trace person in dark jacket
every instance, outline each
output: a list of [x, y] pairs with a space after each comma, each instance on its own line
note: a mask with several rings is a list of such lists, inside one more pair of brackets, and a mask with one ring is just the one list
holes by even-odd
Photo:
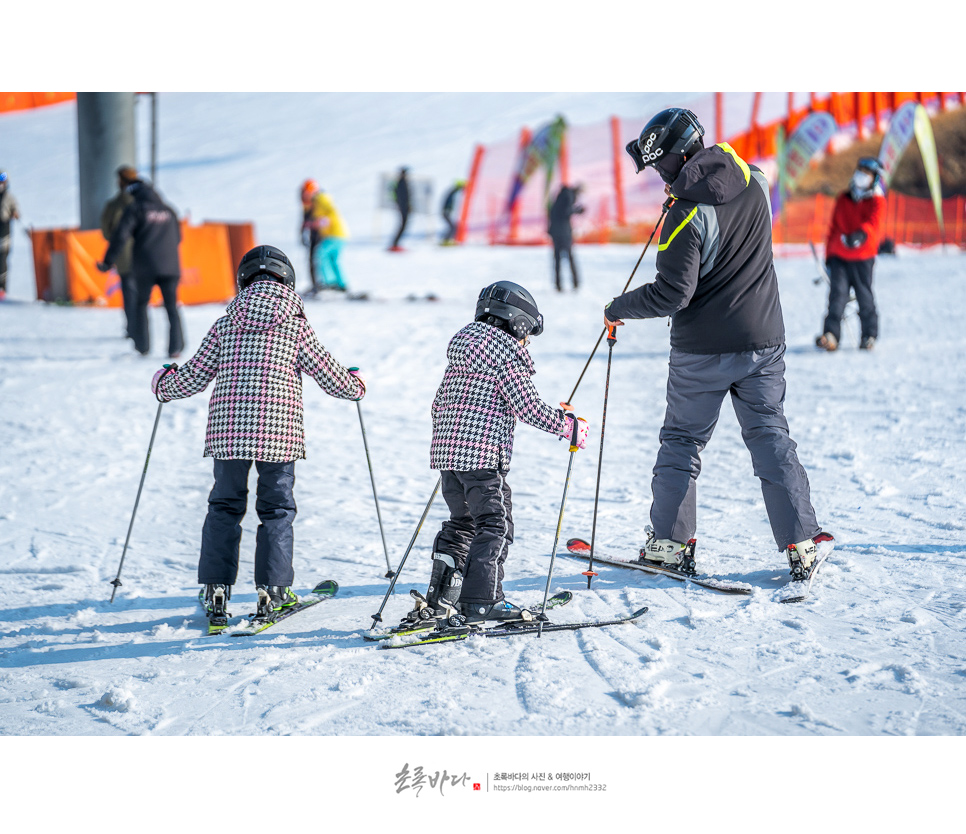
[[389, 250], [393, 252], [403, 252], [400, 242], [406, 228], [410, 211], [410, 197], [408, 176], [408, 167], [402, 167], [399, 172], [399, 176], [394, 187], [394, 199], [400, 216], [399, 227]]
[[572, 276], [573, 288], [577, 289], [579, 285], [579, 278], [573, 255], [573, 237], [571, 216], [584, 212], [584, 208], [576, 203], [581, 187], [571, 187], [562, 185], [550, 209], [548, 229], [553, 245], [555, 283], [557, 291], [562, 291], [561, 270], [561, 258], [566, 255]]
[[841, 337], [841, 320], [853, 290], [858, 303], [861, 332], [859, 349], [871, 350], [878, 335], [878, 317], [872, 287], [874, 266], [884, 228], [886, 200], [880, 182], [884, 169], [877, 158], [865, 157], [859, 160], [848, 189], [839, 195], [834, 207], [826, 244], [826, 267], [830, 283], [827, 314], [823, 323], [823, 334], [816, 339], [816, 345], [828, 351], [837, 350]]
[[172, 358], [178, 357], [184, 346], [183, 331], [177, 304], [177, 289], [180, 278], [179, 246], [181, 238], [180, 225], [174, 209], [167, 205], [149, 184], [138, 179], [128, 185], [127, 189], [133, 199], [124, 212], [113, 234], [103, 259], [97, 266], [102, 271], [107, 271], [115, 264], [127, 240], [133, 239], [132, 264], [137, 290], [137, 306], [132, 336], [136, 350], [146, 356], [150, 349], [150, 334], [147, 308], [154, 285], [159, 286], [169, 322], [168, 356]]
[[[101, 212], [100, 221], [101, 232], [108, 244], [119, 223], [125, 209], [134, 200], [126, 188], [138, 179], [136, 170], [132, 166], [124, 165], [117, 170], [118, 184], [118, 193], [106, 203]], [[119, 252], [114, 265], [119, 277], [127, 338], [133, 338], [134, 322], [136, 316], [137, 298], [136, 285], [132, 270], [133, 241], [129, 239]]]
[[651, 526], [641, 553], [642, 561], [694, 574], [693, 544], [697, 523], [696, 483], [700, 470], [700, 455], [711, 438], [724, 398], [730, 393], [744, 442], [750, 452], [777, 547], [787, 555], [793, 580], [807, 580], [813, 566], [830, 553], [834, 539], [819, 526], [810, 498], [809, 480], [799, 461], [784, 413], [785, 334], [773, 257], [769, 184], [759, 169], [741, 159], [726, 142], [705, 149], [703, 142], [704, 129], [692, 111], [674, 107], [656, 114], [627, 149], [639, 172], [651, 166], [659, 173], [673, 202], [664, 222], [656, 262], [656, 280], [614, 299], [605, 307], [605, 326], [623, 325], [623, 319], [671, 317], [670, 354], [666, 414], [652, 480]]

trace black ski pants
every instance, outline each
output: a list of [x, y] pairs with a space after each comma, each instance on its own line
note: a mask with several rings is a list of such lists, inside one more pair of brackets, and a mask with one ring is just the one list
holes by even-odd
[[827, 259], [827, 265], [830, 283], [827, 315], [823, 327], [823, 333], [831, 332], [835, 337], [837, 342], [841, 342], [841, 321], [850, 298], [850, 291], [854, 292], [858, 304], [862, 339], [878, 337], [878, 317], [872, 287], [875, 258], [855, 261], [848, 261], [834, 256]]
[[406, 228], [408, 221], [409, 213], [408, 211], [404, 212], [400, 211], [399, 226], [390, 248], [398, 248]]
[[577, 289], [579, 285], [579, 277], [573, 254], [572, 241], [553, 239], [553, 250], [555, 285], [557, 290], [562, 292], [563, 288], [561, 275], [562, 259], [564, 255], [567, 259], [569, 264], [574, 289]]
[[502, 584], [504, 565], [513, 536], [511, 492], [503, 474], [497, 470], [451, 471], [442, 470], [440, 474], [442, 495], [450, 511], [450, 518], [443, 523], [434, 543], [433, 551], [451, 556], [463, 576], [460, 602], [477, 605], [489, 605], [504, 599]]
[[150, 349], [150, 333], [148, 307], [153, 288], [156, 284], [160, 289], [164, 306], [169, 322], [168, 355], [172, 358], [184, 349], [183, 329], [177, 305], [177, 289], [180, 276], [138, 275], [136, 278], [136, 312], [131, 333], [136, 351], [146, 355]]
[[[235, 584], [238, 572], [242, 524], [247, 508], [249, 472], [253, 461], [214, 459], [214, 485], [208, 499], [208, 512], [203, 526], [198, 578], [200, 584]], [[295, 462], [274, 462], [254, 461], [258, 476], [255, 507], [260, 521], [256, 534], [254, 580], [256, 584], [291, 586], [294, 580], [293, 558], [294, 552], [293, 524], [297, 511], [294, 498]]]

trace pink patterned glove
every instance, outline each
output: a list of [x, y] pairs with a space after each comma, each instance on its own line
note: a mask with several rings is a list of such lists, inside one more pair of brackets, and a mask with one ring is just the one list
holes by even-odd
[[157, 398], [157, 390], [161, 379], [170, 372], [178, 368], [177, 364], [166, 364], [155, 373], [152, 379], [151, 386], [152, 394], [153, 392]]
[[366, 385], [365, 380], [358, 368], [354, 367], [348, 369], [348, 372], [358, 380], [362, 386], [363, 390], [362, 395], [356, 398], [356, 401], [360, 400], [365, 396], [366, 390]]
[[560, 433], [560, 437], [569, 441], [579, 449], [585, 448], [586, 442], [589, 436], [589, 426], [587, 422], [584, 418], [576, 418], [577, 428], [576, 437], [574, 440], [574, 417], [569, 414], [565, 414], [565, 426]]

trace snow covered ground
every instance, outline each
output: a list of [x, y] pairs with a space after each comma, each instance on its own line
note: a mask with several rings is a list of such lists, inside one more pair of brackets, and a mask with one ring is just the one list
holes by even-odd
[[[153, 357], [140, 359], [121, 337], [121, 312], [35, 303], [25, 237], [15, 239], [9, 301], [0, 306], [0, 554], [0, 729], [6, 783], [26, 789], [34, 780], [15, 760], [30, 761], [61, 776], [69, 795], [93, 810], [110, 785], [152, 795], [151, 785], [181, 791], [224, 757], [227, 779], [261, 768], [280, 803], [349, 797], [362, 814], [401, 811], [389, 798], [414, 796], [415, 768], [458, 778], [422, 790], [472, 808], [474, 782], [505, 811], [545, 808], [528, 795], [538, 786], [605, 784], [598, 796], [672, 825], [681, 808], [645, 809], [644, 784], [687, 785], [712, 802], [751, 789], [749, 821], [763, 822], [824, 780], [832, 796], [854, 804], [857, 785], [892, 831], [922, 815], [890, 795], [890, 788], [930, 791], [930, 819], [949, 803], [943, 755], [961, 754], [966, 725], [966, 400], [964, 396], [966, 261], [958, 250], [901, 251], [876, 266], [882, 335], [874, 353], [856, 351], [857, 328], [834, 356], [812, 347], [826, 299], [810, 254], [792, 249], [777, 259], [787, 331], [787, 412], [820, 520], [839, 543], [810, 601], [791, 608], [775, 601], [787, 569], [770, 536], [761, 496], [731, 408], [725, 405], [699, 481], [698, 562], [702, 569], [756, 586], [751, 597], [731, 597], [628, 571], [602, 568], [588, 590], [582, 564], [557, 552], [552, 588], [576, 593], [557, 620], [611, 617], [649, 606], [639, 623], [605, 629], [386, 652], [362, 639], [387, 591], [386, 569], [356, 407], [305, 384], [307, 459], [297, 465], [296, 590], [332, 577], [342, 586], [338, 597], [252, 640], [203, 636], [194, 570], [212, 467], [202, 456], [207, 394], [164, 405], [116, 600], [109, 602], [158, 406], [148, 388], [167, 333], [162, 310], [152, 310]], [[342, 257], [351, 287], [371, 292], [374, 302], [307, 301], [308, 319], [337, 359], [363, 368], [370, 390], [362, 405], [392, 566], [396, 569], [437, 479], [428, 465], [429, 411], [451, 335], [470, 319], [479, 288], [499, 278], [520, 282], [534, 292], [548, 326], [532, 344], [538, 391], [551, 403], [567, 398], [600, 331], [602, 305], [622, 288], [641, 251], [638, 246], [579, 247], [584, 283], [577, 294], [551, 292], [550, 251], [540, 248], [442, 248], [417, 235], [401, 257], [383, 252], [383, 241], [350, 243]], [[289, 248], [298, 269], [305, 259], [296, 242], [298, 182], [326, 166], [333, 193], [362, 226], [371, 221], [375, 174], [398, 163], [431, 165], [418, 133], [387, 132], [392, 153], [374, 161], [341, 133], [326, 134], [319, 111], [313, 169], [305, 130], [204, 141], [250, 99], [182, 94], [161, 97], [162, 118], [194, 113], [162, 125], [161, 191], [192, 216], [255, 220], [259, 240]], [[666, 378], [667, 322], [629, 322], [614, 349], [598, 525], [599, 552], [631, 557], [643, 539]], [[521, 425], [509, 479], [515, 498], [516, 539], [507, 564], [506, 594], [521, 605], [542, 600], [568, 459], [565, 444]], [[72, 106], [2, 117], [5, 165], [29, 221], [40, 226], [76, 223]], [[561, 539], [591, 532], [607, 352], [601, 348], [573, 401], [594, 432], [575, 462]], [[387, 623], [409, 610], [408, 588], [426, 589], [431, 539], [445, 513], [435, 504], [383, 613]], [[568, 107], [566, 95], [520, 97], [493, 139]], [[456, 129], [437, 153], [439, 179], [462, 174], [473, 139]], [[252, 606], [252, 508], [232, 610], [243, 614]], [[557, 789], [551, 807], [582, 824], [607, 805]], [[183, 309], [190, 354], [224, 307], [210, 305]], [[596, 104], [585, 94], [574, 99], [574, 122], [628, 111], [630, 96]], [[853, 808], [781, 825], [789, 830], [880, 820]], [[427, 133], [438, 106], [449, 115], [460, 98], [420, 100]], [[126, 752], [108, 738], [134, 735], [170, 739]], [[501, 113], [500, 103], [481, 97], [471, 112]], [[691, 810], [690, 820], [713, 820], [711, 805]], [[654, 263], [649, 252], [634, 283], [648, 279]], [[560, 773], [590, 774], [588, 779], [560, 781]], [[432, 291], [441, 301], [407, 301]], [[321, 99], [335, 114], [348, 104]], [[278, 107], [299, 111], [288, 95]]]

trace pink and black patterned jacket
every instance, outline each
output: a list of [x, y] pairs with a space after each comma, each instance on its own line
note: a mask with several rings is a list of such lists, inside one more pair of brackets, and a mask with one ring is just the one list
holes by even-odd
[[241, 292], [228, 306], [227, 313], [212, 326], [194, 356], [174, 372], [164, 375], [158, 386], [158, 397], [164, 401], [188, 397], [205, 389], [212, 379], [216, 380], [210, 400], [204, 455], [217, 458], [284, 462], [305, 458], [301, 372], [310, 375], [327, 394], [338, 398], [356, 400], [364, 396], [364, 386], [324, 349], [306, 318], [301, 299], [293, 289], [273, 281], [257, 281]]
[[461, 329], [451, 340], [447, 351], [448, 365], [432, 406], [433, 432], [430, 456], [432, 469], [462, 471], [486, 469], [509, 470], [516, 418], [546, 432], [557, 433], [563, 430], [565, 419], [562, 409], [555, 409], [542, 401], [531, 380], [535, 372], [532, 360], [527, 350], [505, 332], [488, 324], [474, 322]]

